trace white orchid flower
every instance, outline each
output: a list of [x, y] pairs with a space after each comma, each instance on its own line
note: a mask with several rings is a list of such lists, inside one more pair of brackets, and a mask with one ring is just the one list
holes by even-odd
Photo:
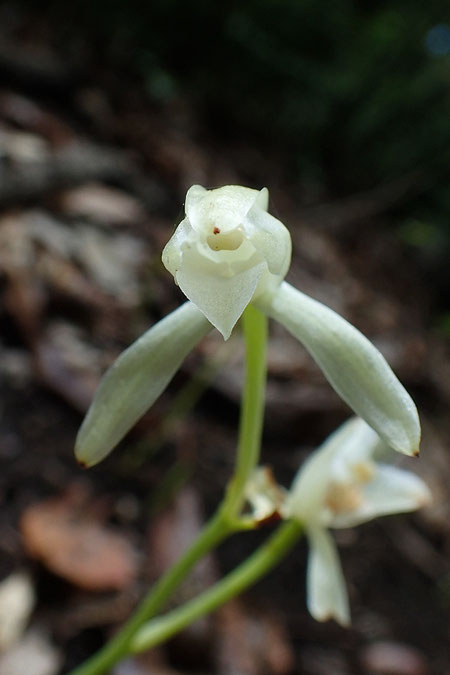
[[327, 528], [351, 528], [379, 516], [416, 510], [428, 502], [430, 497], [429, 489], [420, 478], [409, 471], [376, 461], [376, 456], [388, 450], [375, 432], [361, 418], [352, 418], [327, 439], [323, 445], [309, 458], [297, 474], [283, 508], [283, 517], [299, 519], [305, 527], [310, 546], [307, 575], [307, 603], [310, 614], [320, 622], [333, 618], [343, 626], [350, 624], [350, 613], [345, 583], [335, 543]]
[[290, 263], [291, 243], [289, 232], [281, 222], [268, 213], [268, 192], [233, 185], [211, 190], [194, 185], [187, 193], [185, 207], [186, 215], [163, 251], [163, 262], [190, 301], [153, 327], [122, 354], [103, 379], [77, 439], [76, 454], [82, 464], [89, 466], [104, 458], [161, 393], [192, 348], [214, 325], [227, 339], [246, 306], [251, 302], [270, 317], [276, 319], [304, 344], [341, 398], [373, 427], [390, 446], [406, 454], [417, 454], [420, 440], [420, 425], [415, 405], [380, 353], [360, 332], [332, 310], [310, 298], [283, 281]]
[[186, 216], [164, 249], [162, 256], [163, 262], [187, 297], [201, 310], [212, 324], [228, 339], [234, 326], [248, 304], [260, 294], [278, 286], [287, 273], [291, 256], [291, 239], [288, 231], [281, 222], [268, 213], [268, 192], [266, 188], [260, 191], [238, 186], [227, 186], [209, 191], [200, 186], [193, 186], [187, 193], [185, 206]]

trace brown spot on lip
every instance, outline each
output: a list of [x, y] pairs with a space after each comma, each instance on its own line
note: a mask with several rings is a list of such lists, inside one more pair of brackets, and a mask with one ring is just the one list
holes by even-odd
[[213, 230], [213, 234], [219, 234], [220, 232], [220, 230], [216, 225]]
[[85, 461], [81, 460], [77, 460], [78, 466], [82, 469], [86, 469], [88, 468], [88, 464]]

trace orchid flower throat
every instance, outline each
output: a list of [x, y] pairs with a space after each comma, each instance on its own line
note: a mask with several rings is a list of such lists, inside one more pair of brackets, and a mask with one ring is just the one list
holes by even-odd
[[183, 257], [188, 260], [190, 256], [198, 256], [197, 263], [206, 267], [214, 274], [225, 277], [231, 277], [240, 272], [249, 264], [253, 263], [255, 249], [246, 236], [243, 225], [238, 225], [232, 229], [227, 230], [220, 226], [220, 220], [218, 225], [213, 221], [200, 231], [192, 229], [191, 233], [181, 245], [181, 255], [180, 264]]
[[364, 486], [372, 480], [376, 472], [376, 465], [374, 461], [368, 459], [364, 459], [356, 463], [345, 467], [349, 474], [346, 478], [337, 476], [329, 482], [324, 501], [324, 505], [329, 514], [333, 516], [343, 515], [349, 513], [362, 506], [364, 502]]
[[375, 461], [370, 456], [364, 456], [364, 447], [361, 450], [361, 456], [347, 458], [345, 462], [339, 458], [332, 460], [332, 471], [325, 497], [325, 504], [333, 514], [342, 514], [351, 511], [360, 506], [364, 500], [364, 496], [363, 492], [365, 485], [369, 483], [375, 476], [377, 469]]
[[222, 233], [218, 226], [213, 226], [211, 235], [207, 237], [207, 245], [214, 251], [235, 251], [241, 246], [244, 241], [244, 233], [242, 227], [238, 227], [229, 232]]

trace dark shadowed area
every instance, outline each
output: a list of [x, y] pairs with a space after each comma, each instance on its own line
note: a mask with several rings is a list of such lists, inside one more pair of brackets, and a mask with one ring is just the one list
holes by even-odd
[[[82, 471], [73, 458], [74, 438], [101, 376], [123, 348], [184, 300], [159, 257], [179, 218], [187, 188], [196, 183], [211, 187], [232, 183], [270, 189], [272, 211], [290, 228], [294, 250], [289, 281], [349, 319], [378, 346], [417, 402], [424, 428], [421, 459], [407, 462], [431, 487], [434, 502], [417, 514], [391, 517], [336, 533], [352, 605], [352, 629], [314, 622], [305, 609], [306, 543], [254, 588], [153, 653], [117, 665], [112, 675], [444, 675], [450, 672], [450, 306], [449, 299], [450, 201], [450, 19], [447, 2], [266, 0], [220, 3], [174, 0], [55, 3], [39, 2], [3, 2], [0, 7], [0, 545], [0, 675], [63, 675], [100, 647], [129, 614], [140, 596], [184, 549], [219, 502], [233, 466], [242, 379], [243, 349], [239, 325], [227, 344], [215, 330], [191, 354], [167, 390], [111, 456], [92, 470]], [[272, 325], [263, 458], [287, 487], [301, 462], [349, 413], [302, 347], [279, 326]], [[245, 558], [273, 529], [270, 525], [258, 532], [235, 536], [203, 562], [178, 592], [173, 605], [196, 595]]]

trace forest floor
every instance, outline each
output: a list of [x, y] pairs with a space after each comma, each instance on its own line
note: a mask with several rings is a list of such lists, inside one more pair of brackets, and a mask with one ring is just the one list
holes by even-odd
[[[217, 504], [232, 469], [242, 374], [242, 343], [238, 329], [227, 344], [214, 332], [200, 344], [162, 397], [113, 454], [95, 469], [83, 472], [73, 459], [73, 440], [103, 371], [133, 339], [183, 300], [160, 261], [160, 253], [171, 232], [190, 184], [269, 186], [277, 214], [292, 231], [294, 251], [289, 281], [342, 313], [377, 344], [418, 403], [424, 430], [421, 458], [412, 467], [430, 484], [434, 503], [414, 515], [390, 517], [337, 535], [351, 600], [353, 623], [351, 630], [312, 621], [305, 608], [306, 545], [301, 545], [274, 573], [240, 598], [144, 659], [130, 659], [113, 670], [114, 675], [178, 674], [315, 675], [444, 675], [450, 672], [450, 465], [448, 461], [450, 373], [448, 340], [433, 329], [433, 288], [415, 259], [390, 230], [390, 210], [401, 196], [397, 186], [337, 202], [305, 207], [281, 168], [283, 157], [270, 156], [241, 139], [222, 139], [188, 100], [155, 105], [136, 84], [101, 65], [74, 70], [41, 44], [9, 41], [8, 24], [3, 22], [0, 57], [0, 456], [3, 466], [0, 476], [0, 675], [53, 675], [64, 673], [97, 649], [126, 617], [143, 592], [179, 554]], [[287, 487], [302, 459], [350, 414], [303, 349], [278, 326], [271, 329], [263, 459]], [[243, 559], [270, 529], [230, 539], [181, 589], [176, 600], [191, 596]], [[24, 621], [11, 633], [11, 616], [22, 607]]]

